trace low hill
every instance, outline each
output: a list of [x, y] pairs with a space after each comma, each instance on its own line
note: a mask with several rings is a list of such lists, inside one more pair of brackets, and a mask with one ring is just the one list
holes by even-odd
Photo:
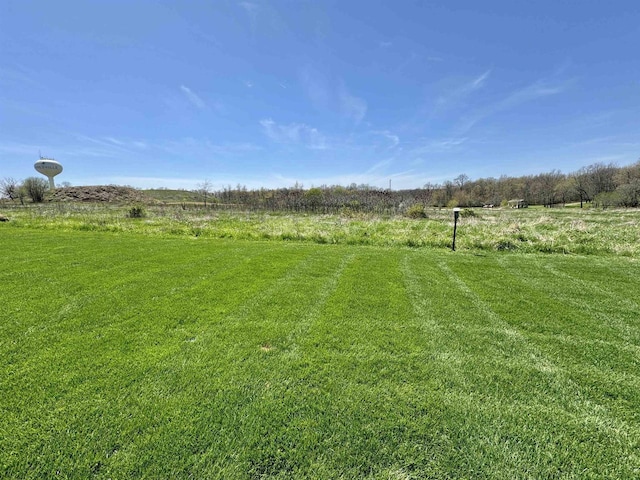
[[164, 188], [160, 189], [153, 189], [141, 190], [144, 194], [158, 201], [166, 203], [198, 203], [203, 202], [202, 195], [196, 192], [182, 189], [167, 189]]
[[48, 197], [48, 201], [61, 202], [93, 202], [124, 203], [138, 202], [145, 203], [156, 203], [155, 199], [141, 191], [130, 187], [108, 185], [106, 186], [77, 186], [58, 188]]

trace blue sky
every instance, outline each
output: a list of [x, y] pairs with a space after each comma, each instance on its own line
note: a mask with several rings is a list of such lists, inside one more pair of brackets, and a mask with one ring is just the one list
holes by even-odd
[[364, 183], [383, 187], [410, 188], [451, 179], [463, 173], [473, 178], [534, 174], [555, 169], [567, 173], [597, 161], [627, 165], [640, 158], [640, 2], [636, 0], [598, 0], [302, 1], [282, 0], [260, 1], [54, 1], [0, 1], [0, 178], [37, 175], [32, 167], [40, 152], [61, 162], [65, 170], [55, 181], [75, 184], [125, 184], [141, 187], [193, 188], [207, 178], [216, 187], [241, 184], [251, 187]]

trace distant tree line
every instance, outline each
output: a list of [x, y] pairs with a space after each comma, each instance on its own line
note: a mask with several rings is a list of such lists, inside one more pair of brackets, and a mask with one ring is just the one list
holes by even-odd
[[30, 177], [20, 181], [10, 177], [0, 180], [0, 197], [4, 197], [14, 201], [18, 201], [22, 204], [24, 204], [27, 197], [34, 203], [39, 203], [44, 201], [46, 191], [49, 187], [48, 183], [45, 179], [36, 177]]
[[558, 206], [573, 202], [580, 202], [581, 207], [588, 203], [602, 207], [640, 207], [640, 161], [629, 166], [618, 167], [613, 164], [595, 163], [567, 175], [556, 170], [531, 176], [488, 178], [472, 180], [465, 173], [441, 184], [428, 183], [419, 189], [397, 190], [382, 189], [363, 184], [344, 186], [323, 186], [306, 189], [299, 183], [290, 188], [268, 189], [248, 189], [243, 185], [229, 186], [217, 191], [212, 190], [210, 182], [205, 182], [196, 190], [204, 201], [216, 208], [241, 208], [257, 210], [328, 213], [353, 212], [366, 212], [384, 214], [393, 214], [402, 212], [414, 205], [423, 205], [427, 207], [461, 207], [506, 206], [510, 200], [519, 199], [530, 205]]
[[[308, 188], [296, 183], [293, 187], [274, 189], [248, 189], [243, 185], [229, 186], [215, 192], [211, 182], [207, 180], [200, 184], [195, 192], [206, 206], [214, 208], [326, 213], [351, 213], [362, 212], [382, 214], [395, 214], [403, 212], [415, 205], [429, 207], [451, 207], [506, 206], [510, 200], [521, 200], [531, 205], [557, 206], [572, 202], [579, 202], [581, 207], [588, 203], [604, 208], [611, 207], [640, 207], [640, 160], [632, 165], [620, 167], [613, 164], [595, 163], [570, 174], [564, 174], [557, 170], [530, 176], [471, 179], [466, 175], [462, 174], [441, 184], [427, 183], [422, 188], [402, 190], [381, 189], [364, 184], [344, 186], [333, 185]], [[21, 182], [11, 178], [0, 179], [0, 196], [23, 203], [27, 198], [36, 203], [43, 202], [48, 185], [44, 178], [30, 177]]]
[[[0, 180], [0, 198], [5, 198], [14, 201], [19, 201], [23, 206], [27, 199], [34, 203], [40, 203], [44, 201], [46, 193], [49, 189], [49, 185], [48, 181], [41, 177], [29, 177], [21, 181], [11, 177], [6, 177]], [[68, 182], [62, 182], [60, 186], [65, 187], [72, 185]]]

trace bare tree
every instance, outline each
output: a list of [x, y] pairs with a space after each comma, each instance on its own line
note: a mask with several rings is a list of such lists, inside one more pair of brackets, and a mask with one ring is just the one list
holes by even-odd
[[459, 174], [454, 180], [454, 184], [462, 190], [467, 182], [471, 179], [465, 174]]
[[8, 198], [13, 201], [18, 196], [19, 182], [10, 176], [0, 180], [0, 195]]
[[610, 192], [616, 189], [614, 179], [617, 169], [616, 165], [612, 163], [607, 165], [602, 163], [596, 163], [587, 167], [593, 188], [593, 194], [594, 196], [602, 192]]
[[583, 167], [573, 174], [571, 176], [572, 187], [577, 193], [579, 197], [580, 201], [580, 208], [583, 208], [583, 203], [591, 201], [589, 176], [585, 168]]
[[211, 195], [213, 188], [213, 186], [211, 182], [207, 179], [205, 179], [205, 180], [197, 185], [197, 186], [198, 187], [196, 191], [203, 199], [205, 208], [207, 205], [207, 198]]

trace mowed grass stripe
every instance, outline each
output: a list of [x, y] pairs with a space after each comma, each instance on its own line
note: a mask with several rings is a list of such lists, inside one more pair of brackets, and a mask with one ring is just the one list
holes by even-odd
[[[428, 290], [434, 300], [422, 315], [427, 315], [430, 324], [434, 323], [433, 305], [447, 295], [455, 300], [447, 304], [450, 314], [443, 329], [434, 329], [445, 334], [437, 336], [439, 347], [446, 362], [455, 366], [447, 377], [451, 384], [447, 394], [456, 397], [456, 406], [466, 404], [466, 414], [475, 418], [475, 433], [468, 434], [473, 440], [464, 450], [469, 456], [480, 455], [471, 462], [477, 464], [491, 458], [494, 464], [513, 465], [513, 477], [523, 476], [524, 471], [535, 477], [548, 477], [560, 471], [572, 472], [575, 458], [585, 455], [598, 459], [586, 472], [599, 477], [605, 472], [625, 476], [635, 471], [637, 430], [617, 417], [600, 411], [600, 405], [584, 396], [581, 385], [576, 385], [561, 365], [549, 365], [549, 360], [541, 349], [516, 328], [509, 326], [495, 313], [495, 306], [504, 304], [504, 289], [496, 288], [500, 294], [489, 302], [479, 300], [474, 293], [478, 285], [502, 287], [494, 283], [501, 276], [479, 268], [477, 258], [462, 256], [442, 257], [440, 262], [450, 281], [429, 282], [438, 277], [432, 265], [418, 263], [414, 270], [417, 279], [424, 278], [425, 292], [418, 298], [425, 298]], [[473, 281], [462, 285], [460, 277], [452, 271], [460, 261], [468, 267], [459, 270], [473, 277]], [[539, 441], [552, 432], [556, 433], [547, 437], [549, 444]], [[617, 455], [624, 455], [625, 461], [619, 462]], [[591, 442], [590, 438], [598, 438], [599, 445]], [[481, 259], [483, 263], [495, 263], [490, 259]], [[505, 438], [512, 442], [505, 450]], [[466, 444], [466, 439], [457, 438], [458, 442]], [[494, 428], [477, 429], [481, 425]]]
[[[561, 329], [563, 321], [565, 330], [591, 332], [595, 327], [588, 315], [578, 314], [572, 308], [567, 309], [565, 303], [547, 294], [541, 284], [554, 284], [550, 275], [543, 281], [532, 280], [543, 271], [535, 261], [527, 263], [514, 257], [517, 267], [513, 272], [501, 267], [512, 259], [503, 259], [498, 263], [488, 260], [482, 270], [470, 268], [470, 258], [457, 257], [452, 263], [452, 270], [465, 285], [464, 289], [477, 298], [473, 301], [491, 305], [492, 312], [512, 327], [523, 342], [522, 348], [524, 352], [531, 352], [536, 363], [540, 357], [549, 359], [556, 368], [552, 372], [555, 389], [548, 386], [541, 390], [532, 385], [525, 390], [535, 396], [535, 401], [557, 403], [558, 411], [582, 427], [575, 438], [585, 437], [587, 431], [592, 438], [598, 438], [598, 449], [591, 444], [580, 445], [581, 449], [587, 447], [588, 454], [597, 459], [598, 468], [625, 477], [636, 473], [638, 466], [638, 447], [640, 439], [640, 432], [635, 421], [639, 398], [635, 386], [637, 379], [627, 376], [622, 388], [614, 386], [616, 379], [604, 374], [610, 366], [601, 365], [603, 375], [585, 375], [585, 365], [589, 365], [588, 357], [598, 356], [600, 352], [591, 345], [579, 345], [563, 349], [554, 348], [557, 342], [548, 335]], [[627, 373], [628, 363], [637, 364], [637, 356], [633, 360], [622, 350], [617, 350], [615, 354], [622, 362], [618, 373]], [[522, 308], [523, 301], [528, 295], [536, 304], [536, 308]], [[618, 391], [622, 398], [616, 399], [604, 392]], [[612, 451], [625, 460], [612, 459]], [[611, 334], [610, 329], [603, 329], [601, 335]], [[581, 363], [574, 360], [574, 356], [581, 356]], [[554, 261], [542, 257], [536, 261]], [[552, 287], [550, 293], [557, 290]]]
[[[555, 268], [530, 269], [520, 259], [504, 260], [500, 263], [505, 270], [504, 283], [496, 283], [497, 290], [509, 285], [515, 298], [527, 290], [537, 292], [538, 308], [527, 314], [527, 322], [520, 325], [529, 333], [537, 334], [543, 339], [547, 336], [552, 340], [567, 340], [582, 348], [566, 349], [572, 355], [564, 359], [571, 362], [571, 366], [596, 366], [604, 371], [616, 370], [637, 376], [640, 356], [640, 310], [635, 302], [629, 300], [629, 295], [635, 288], [627, 283], [624, 295], [617, 297], [607, 291], [609, 276], [603, 272], [599, 285], [592, 282], [586, 283], [580, 279], [562, 274]], [[512, 315], [513, 320], [525, 317], [522, 315]], [[509, 304], [512, 300], [507, 298], [505, 304]]]
[[285, 470], [291, 472], [309, 468], [308, 451], [315, 446], [314, 432], [297, 426], [296, 417], [304, 417], [303, 411], [306, 407], [297, 390], [305, 384], [300, 377], [296, 342], [304, 335], [307, 323], [312, 321], [336, 286], [336, 279], [351, 256], [344, 257], [334, 249], [315, 249], [312, 257], [278, 282], [278, 291], [272, 288], [257, 297], [254, 302], [229, 316], [216, 331], [217, 339], [211, 351], [203, 352], [210, 364], [208, 369], [198, 369], [207, 375], [220, 357], [226, 359], [227, 370], [218, 374], [216, 380], [203, 378], [203, 384], [221, 387], [232, 402], [234, 414], [228, 416], [219, 410], [225, 407], [217, 400], [201, 413], [206, 416], [216, 411], [211, 420], [216, 422], [219, 429], [235, 433], [229, 437], [212, 436], [209, 430], [211, 421], [204, 424], [202, 449], [192, 459], [202, 476], [215, 467], [227, 472], [241, 464], [244, 471], [257, 475], [272, 471]]
[[[322, 315], [311, 327], [305, 343], [299, 347], [304, 354], [299, 367], [305, 374], [305, 381], [299, 388], [299, 395], [306, 406], [305, 420], [315, 427], [316, 446], [312, 454], [312, 467], [320, 472], [317, 478], [330, 478], [342, 475], [346, 478], [374, 478], [401, 475], [407, 465], [411, 468], [424, 464], [424, 443], [430, 441], [417, 432], [428, 432], [433, 420], [423, 416], [416, 407], [414, 389], [429, 380], [422, 359], [425, 341], [417, 324], [411, 321], [411, 305], [402, 281], [399, 265], [404, 251], [360, 249], [339, 280], [335, 295], [330, 297]], [[329, 456], [334, 468], [327, 468]]]
[[[174, 284], [171, 278], [164, 284], [142, 284], [126, 281], [127, 273], [137, 278], [141, 271], [138, 267], [132, 272], [126, 272], [127, 261], [120, 265], [125, 268], [117, 282], [128, 287], [104, 301], [87, 305], [87, 309], [94, 309], [110, 320], [109, 324], [87, 326], [87, 335], [76, 330], [70, 333], [61, 329], [66, 336], [58, 341], [50, 334], [44, 335], [40, 344], [30, 343], [27, 347], [38, 351], [41, 362], [28, 362], [26, 374], [34, 380], [34, 388], [26, 391], [41, 394], [43, 390], [55, 390], [59, 395], [39, 398], [34, 403], [22, 396], [13, 398], [39, 409], [52, 410], [46, 405], [62, 399], [65, 403], [70, 401], [64, 394], [70, 384], [91, 382], [101, 386], [101, 375], [115, 370], [115, 375], [109, 380], [114, 382], [113, 387], [117, 389], [119, 385], [129, 388], [145, 375], [149, 365], [159, 362], [172, 351], [171, 343], [161, 331], [154, 340], [152, 332], [158, 332], [158, 326], [173, 321], [170, 317], [170, 312], [160, 312], [154, 301], [163, 298], [163, 293]], [[233, 295], [221, 295], [215, 303], [219, 309], [231, 300], [242, 299], [243, 288], [251, 290], [243, 294], [248, 295], [264, 286], [256, 272], [283, 271], [288, 270], [288, 263], [268, 258], [264, 264], [253, 269], [243, 266]], [[124, 304], [141, 313], [137, 318], [125, 309], [123, 313], [116, 306], [105, 314], [104, 310], [110, 309], [113, 300], [120, 297]], [[235, 257], [236, 263], [246, 262], [250, 257], [251, 249], [244, 249], [242, 257]], [[105, 277], [103, 285], [97, 287], [108, 296], [110, 277]], [[189, 306], [177, 301], [179, 312], [184, 315]], [[14, 371], [9, 373], [8, 378], [20, 383], [20, 376]], [[45, 423], [47, 415], [36, 414], [31, 417]], [[264, 250], [257, 245], [252, 249], [257, 255], [262, 255]], [[88, 314], [78, 316], [93, 321], [97, 316]], [[166, 261], [179, 252], [166, 251]], [[228, 285], [228, 277], [219, 283], [221, 287]], [[92, 331], [100, 331], [95, 339], [89, 335]], [[267, 250], [266, 257], [273, 257], [273, 250]], [[55, 330], [68, 325], [61, 321]], [[175, 319], [177, 325], [182, 323], [183, 318]], [[194, 262], [194, 268], [200, 269], [199, 262]], [[33, 288], [29, 285], [22, 285], [23, 289]], [[288, 258], [295, 259], [296, 255], [288, 254]], [[290, 248], [284, 248], [288, 253], [292, 253]], [[222, 273], [230, 273], [231, 268]], [[45, 303], [47, 295], [43, 294]], [[69, 395], [74, 396], [73, 390]]]
[[[578, 293], [599, 285], [589, 274], [569, 292], [598, 315], [583, 319], [553, 287], [570, 279], [554, 272], [588, 273], [593, 260], [576, 257], [571, 265], [562, 256], [475, 256], [404, 249], [153, 238], [107, 234], [20, 231], [1, 236], [0, 248], [27, 246], [35, 251], [53, 240], [68, 246], [56, 262], [42, 263], [38, 253], [32, 261], [13, 266], [9, 258], [0, 261], [5, 272], [20, 273], [22, 267], [49, 280], [34, 284], [7, 274], [0, 286], [0, 297], [9, 299], [0, 321], [0, 476], [11, 478], [71, 477], [122, 478], [261, 478], [634, 478], [638, 473], [637, 391], [632, 342], [625, 340], [620, 324], [595, 329], [604, 307], [588, 303], [614, 301], [617, 290], [604, 283], [601, 296]], [[634, 301], [618, 304], [614, 318], [633, 329]], [[619, 365], [597, 349], [591, 363], [587, 352], [600, 341], [613, 357], [615, 344], [626, 353]], [[612, 276], [623, 278], [630, 262], [609, 258]]]
[[[182, 280], [184, 285], [191, 286], [199, 280], [193, 274], [194, 264], [209, 260], [209, 257], [195, 259], [188, 254], [189, 241], [171, 253], [170, 243], [161, 240], [151, 241], [142, 239], [135, 243], [125, 243], [123, 248], [118, 248], [122, 241], [117, 237], [112, 238], [99, 235], [76, 235], [84, 240], [81, 257], [70, 245], [66, 252], [48, 256], [46, 263], [39, 257], [33, 258], [29, 264], [21, 268], [22, 275], [7, 275], [1, 279], [3, 286], [13, 293], [6, 298], [5, 305], [15, 308], [14, 313], [6, 324], [0, 325], [0, 329], [13, 326], [21, 329], [30, 328], [32, 323], [43, 329], [49, 322], [41, 321], [45, 318], [57, 324], [58, 319], [50, 314], [58, 311], [62, 317], [69, 317], [71, 312], [85, 304], [104, 301], [107, 305], [100, 311], [116, 310], [121, 313], [128, 309], [134, 309], [141, 303], [145, 303], [145, 296], [154, 294], [154, 286], [167, 281], [162, 277], [168, 274], [176, 286]], [[47, 235], [47, 244], [72, 244], [76, 239], [68, 239], [69, 235], [58, 235], [54, 233]], [[17, 251], [23, 245], [20, 236], [5, 238], [7, 251]], [[6, 264], [2, 272], [11, 272], [14, 267], [12, 255], [1, 257]], [[224, 254], [224, 258], [237, 259], [238, 250], [220, 249]], [[38, 289], [45, 285], [48, 289], [45, 297]], [[99, 323], [98, 319], [93, 316], [91, 324]], [[224, 262], [217, 259], [220, 268], [224, 268]], [[34, 272], [25, 278], [24, 270]], [[24, 315], [20, 315], [20, 310], [26, 310]], [[46, 249], [41, 245], [38, 250]], [[73, 318], [82, 318], [81, 314]]]
[[[136, 441], [120, 451], [119, 458], [123, 469], [133, 459], [148, 458], [150, 463], [159, 456], [167, 458], [158, 475], [163, 471], [200, 471], [202, 475], [220, 469], [228, 476], [240, 463], [247, 471], [249, 459], [255, 457], [247, 452], [247, 445], [253, 441], [261, 443], [266, 439], [260, 432], [261, 425], [269, 425], [270, 416], [265, 414], [262, 398], [270, 387], [270, 377], [279, 371], [270, 364], [270, 358], [279, 348], [277, 335], [267, 335], [273, 342], [271, 351], [262, 349], [266, 330], [273, 330], [271, 308], [280, 312], [276, 318], [285, 322], [296, 322], [306, 305], [296, 295], [287, 295], [300, 288], [300, 277], [313, 268], [318, 268], [322, 262], [320, 252], [315, 252], [313, 258], [308, 257], [288, 274], [278, 279], [275, 284], [282, 289], [279, 295], [286, 294], [279, 303], [269, 303], [270, 296], [262, 292], [219, 321], [205, 323], [193, 342], [186, 342], [183, 353], [163, 362], [163, 368], [147, 378], [144, 388], [155, 388], [162, 384], [163, 394], [158, 399], [152, 396], [148, 408], [163, 411], [180, 411], [183, 426], [188, 425], [188, 436], [169, 428], [148, 432]], [[171, 452], [178, 447], [182, 451], [192, 452], [187, 459], [172, 456]], [[294, 309], [289, 319], [283, 318], [282, 311], [287, 304]], [[164, 424], [171, 423], [171, 416], [159, 419]], [[308, 299], [313, 301], [313, 293], [307, 286]], [[273, 285], [265, 291], [275, 293]], [[273, 382], [274, 388], [281, 382]], [[197, 396], [192, 390], [197, 387]]]
[[[220, 275], [227, 278], [239, 272], [252, 280], [240, 284], [249, 290], [244, 294], [249, 296], [264, 285], [247, 264], [254, 257], [263, 255], [263, 250], [259, 248], [238, 250], [221, 247], [222, 253], [207, 253], [206, 249], [192, 250], [197, 256], [188, 256], [188, 245], [175, 245], [176, 249], [164, 248], [160, 257], [153, 255], [146, 258], [144, 252], [132, 251], [121, 252], [117, 259], [110, 255], [90, 258], [91, 264], [98, 268], [76, 269], [70, 270], [67, 266], [71, 259], [62, 257], [57, 263], [44, 265], [47, 273], [56, 278], [55, 282], [47, 281], [43, 283], [9, 285], [17, 295], [7, 295], [7, 306], [16, 305], [14, 315], [3, 327], [10, 325], [15, 329], [32, 333], [41, 331], [41, 336], [30, 340], [41, 343], [40, 348], [49, 348], [57, 351], [56, 330], [50, 330], [49, 325], [63, 325], [90, 334], [97, 329], [101, 330], [99, 338], [109, 340], [102, 328], [112, 329], [117, 341], [135, 347], [142, 339], [139, 335], [127, 336], [128, 329], [136, 330], [140, 314], [155, 318], [147, 323], [144, 335], [163, 327], [165, 319], [170, 315], [166, 305], [179, 305], [183, 308], [196, 303], [192, 300], [199, 298], [207, 286], [211, 276]], [[226, 300], [240, 298], [241, 290], [239, 286], [231, 297], [222, 290], [221, 301], [215, 303], [220, 310]], [[100, 274], [102, 265], [109, 266], [117, 263], [118, 275]], [[286, 262], [275, 262], [269, 257], [263, 262], [270, 265], [275, 264], [285, 272], [288, 268]], [[211, 258], [215, 258], [215, 270], [204, 269]], [[178, 268], [170, 269], [174, 258], [183, 259]], [[48, 293], [43, 295], [38, 289], [46, 286]], [[255, 270], [270, 271], [259, 264]], [[190, 308], [187, 317], [191, 316], [196, 308]], [[222, 289], [228, 284], [223, 280], [220, 284]], [[4, 334], [9, 336], [14, 333], [10, 330]], [[147, 244], [154, 245], [153, 240], [147, 240]], [[23, 316], [18, 312], [26, 307]], [[185, 297], [191, 298], [186, 306]], [[140, 247], [145, 248], [141, 238]], [[156, 265], [164, 265], [160, 270]], [[88, 281], [82, 274], [89, 276]]]
[[[466, 468], [472, 477], [479, 476], [506, 478], [546, 477], [556, 470], [565, 458], [554, 458], [552, 432], [545, 431], [549, 425], [557, 424], [556, 411], [535, 401], [536, 389], [556, 391], [550, 371], [541, 371], [539, 361], [531, 361], [529, 354], [521, 348], [521, 339], [501, 322], [496, 322], [485, 306], [474, 302], [455, 280], [439, 265], [446, 257], [433, 258], [427, 255], [415, 255], [404, 269], [416, 299], [427, 299], [417, 304], [416, 315], [424, 320], [427, 330], [434, 334], [431, 362], [432, 369], [440, 384], [438, 389], [443, 417], [440, 446], [436, 464], [447, 467], [442, 476], [457, 476]], [[528, 423], [526, 418], [535, 414], [535, 421]]]
[[[193, 293], [204, 294], [208, 291], [213, 293], [214, 298], [202, 298], [196, 295], [203, 305], [215, 305], [217, 309], [215, 313], [218, 314], [218, 318], [203, 323], [208, 332], [210, 329], [211, 321], [219, 320], [226, 314], [227, 310], [219, 310], [221, 306], [223, 307], [226, 300], [234, 297], [231, 293], [235, 288], [236, 294], [249, 286], [256, 288], [261, 286], [263, 287], [266, 285], [260, 285], [259, 277], [256, 277], [255, 272], [252, 272], [250, 268], [246, 270], [248, 271], [241, 275], [226, 275], [217, 283], [215, 279], [209, 278], [205, 281], [198, 282], [203, 285], [208, 283], [208, 290], [204, 290], [201, 292], [191, 292]], [[166, 381], [171, 377], [165, 373], [159, 376], [151, 376], [149, 371], [145, 371], [142, 379], [140, 380], [135, 377], [132, 383], [125, 385], [128, 390], [135, 390], [138, 383], [146, 382], [150, 387], [154, 389], [156, 394], [160, 392], [175, 392], [178, 388], [171, 388], [171, 382]], [[121, 338], [114, 339], [119, 342], [130, 342], [132, 338], [139, 342], [139, 337], [145, 338], [149, 336], [149, 332], [144, 330], [145, 328], [156, 329], [158, 323], [162, 323], [164, 316], [162, 315], [158, 315], [158, 308], [156, 305], [152, 305], [152, 307], [147, 309], [147, 315], [152, 312], [155, 321], [151, 323], [147, 322], [147, 323], [142, 322], [138, 331], [132, 330], [133, 331], [123, 333]], [[300, 268], [300, 262], [295, 266], [299, 268], [290, 268], [286, 271], [299, 273], [295, 290], [299, 290], [300, 286], [304, 285], [308, 286], [306, 293], [311, 293], [309, 290], [315, 288], [314, 282], [308, 282], [308, 277], [305, 281], [305, 276], [315, 271], [320, 264], [316, 260], [315, 264], [310, 265], [305, 269]], [[235, 305], [239, 307], [238, 313], [233, 313], [224, 317], [224, 321], [219, 323], [219, 325], [227, 325], [234, 316], [238, 320], [242, 320], [241, 327], [246, 325], [245, 318], [251, 309], [246, 309], [246, 302], [244, 302], [240, 305]], [[149, 364], [153, 365], [156, 363], [163, 363], [167, 372], [171, 372], [171, 369], [167, 369], [168, 362], [165, 354], [165, 358], [159, 357], [150, 353], [149, 351], [143, 351], [142, 354], [136, 357], [142, 359]], [[119, 451], [119, 458], [132, 459], [140, 458], [138, 454], [129, 452], [124, 448], [121, 445], [119, 449], [114, 447], [114, 451]], [[272, 253], [268, 256], [273, 257], [273, 250], [279, 251], [280, 255], [296, 258], [295, 250], [289, 247], [285, 247], [280, 249], [268, 249]], [[216, 367], [219, 365], [208, 365], [204, 364], [199, 371], [205, 372], [209, 377], [217, 374]], [[197, 332], [192, 329], [184, 336], [185, 344], [187, 346], [191, 346], [191, 340], [198, 340]], [[212, 352], [223, 352], [228, 355], [229, 353], [229, 349], [225, 349], [225, 344], [214, 344], [207, 346]], [[124, 362], [127, 363], [127, 368], [130, 369], [133, 365], [131, 364], [135, 359], [129, 354], [122, 355], [123, 352], [119, 352], [124, 358]], [[251, 346], [251, 349], [259, 352], [259, 347], [260, 343], [255, 338], [250, 342]], [[243, 365], [241, 371], [246, 374], [249, 373], [253, 376], [255, 372], [251, 369], [247, 369], [247, 365]], [[238, 342], [238, 337], [232, 338], [221, 336], [220, 338], [227, 339], [226, 345], [232, 342]], [[281, 289], [286, 282], [281, 281], [283, 277], [279, 277], [276, 282]], [[274, 263], [277, 268], [282, 268], [281, 262], [274, 262], [274, 258], [270, 258], [270, 263]], [[263, 299], [268, 299], [268, 295], [265, 297], [261, 288], [259, 295], [257, 295]], [[272, 293], [281, 295], [282, 293], [271, 288], [266, 290], [272, 292]], [[247, 298], [249, 303], [254, 304], [256, 303], [254, 298], [248, 296]], [[268, 268], [263, 264], [256, 269], [268, 271]], [[162, 295], [162, 291], [157, 289], [154, 292], [155, 295], [161, 297]], [[137, 437], [137, 443], [145, 444], [145, 442], [140, 439], [139, 431]], [[292, 302], [298, 302], [301, 298], [293, 296], [291, 298]], [[180, 299], [173, 298], [173, 302], [180, 306], [181, 304]], [[270, 322], [272, 317], [267, 314], [265, 319], [267, 323]], [[333, 270], [331, 266], [326, 270], [333, 276]], [[176, 443], [172, 441], [164, 444], [170, 447]], [[307, 248], [303, 256], [307, 258], [309, 251]], [[182, 358], [183, 356], [182, 363], [187, 362], [183, 351]], [[316, 252], [315, 257], [319, 258], [322, 252]], [[215, 442], [208, 441], [206, 445], [215, 445]], [[137, 447], [130, 450], [135, 453], [140, 448]], [[231, 385], [238, 380], [233, 378], [230, 381]], [[234, 408], [237, 408], [233, 401], [229, 403], [229, 405], [234, 405]], [[60, 439], [55, 439], [57, 443], [65, 443], [60, 441]], [[180, 319], [177, 324], [183, 324], [182, 319]], [[228, 369], [223, 362], [223, 367], [226, 371]], [[282, 298], [278, 296], [280, 304], [282, 303]], [[246, 251], [243, 260], [247, 260]], [[189, 378], [189, 375], [184, 375], [183, 378]], [[142, 303], [143, 298], [139, 298], [140, 303]], [[155, 350], [161, 350], [160, 345]], [[193, 437], [183, 437], [189, 440]], [[287, 273], [286, 277], [291, 277], [291, 275]], [[304, 308], [304, 303], [299, 306]], [[181, 408], [185, 406], [185, 405], [181, 403]], [[166, 348], [161, 349], [166, 352]], [[144, 395], [139, 395], [139, 397], [144, 397]], [[143, 416], [144, 416], [144, 412], [140, 412]], [[125, 427], [123, 431], [128, 431]], [[218, 457], [219, 453], [213, 457]], [[96, 367], [95, 363], [91, 366]], [[236, 417], [238, 415], [235, 415], [230, 418]], [[244, 268], [246, 269], [246, 264], [244, 264]], [[158, 443], [161, 445], [164, 443], [160, 442]], [[157, 297], [153, 296], [152, 300]], [[227, 288], [227, 292], [223, 290]], [[277, 301], [274, 305], [278, 305]], [[296, 319], [299, 315], [295, 315]], [[243, 358], [241, 354], [239, 358]], [[184, 307], [183, 302], [181, 307]], [[229, 454], [234, 453], [230, 451]], [[303, 313], [301, 311], [297, 313]], [[198, 418], [196, 415], [194, 418]], [[225, 418], [223, 415], [221, 418]], [[128, 353], [132, 352], [124, 352]]]
[[[609, 299], [609, 303], [613, 302], [622, 304], [626, 308], [635, 312], [640, 310], [640, 299], [634, 293], [640, 290], [640, 270], [635, 262], [628, 262], [624, 271], [610, 263], [601, 265], [599, 260], [591, 259], [589, 270], [582, 269], [579, 271], [575, 271], [575, 262], [559, 262], [543, 265], [544, 268], [554, 275], [561, 277], [565, 284], [578, 288], [579, 291], [588, 296], [592, 293], [605, 296]], [[635, 315], [635, 318], [640, 318], [640, 315]]]
[[[557, 311], [564, 309], [566, 313], [556, 320], [562, 324], [550, 331], [530, 332], [530, 336], [543, 349], [562, 362], [567, 374], [587, 390], [589, 398], [607, 406], [607, 410], [632, 425], [636, 425], [640, 417], [640, 349], [638, 343], [638, 328], [640, 324], [640, 312], [636, 304], [627, 298], [634, 289], [634, 284], [625, 284], [630, 289], [617, 299], [606, 290], [611, 286], [607, 272], [601, 270], [600, 285], [592, 281], [585, 283], [581, 279], [559, 275], [556, 268], [538, 270], [526, 276], [531, 287], [549, 297], [554, 297], [555, 306], [550, 300], [540, 306], [541, 311], [553, 309]], [[524, 268], [519, 260], [515, 259], [510, 263], [517, 272]]]
[[[250, 338], [251, 332], [258, 332], [258, 338], [272, 338], [269, 349], [258, 348], [258, 342], [242, 342], [233, 357], [242, 358], [246, 366], [235, 373], [234, 382], [246, 385], [247, 404], [242, 406], [242, 413], [235, 420], [234, 427], [244, 441], [245, 448], [236, 444], [234, 450], [252, 475], [266, 475], [284, 471], [291, 475], [303, 472], [314, 472], [320, 478], [335, 477], [341, 473], [335, 454], [349, 444], [349, 436], [353, 435], [350, 424], [346, 430], [335, 419], [340, 416], [330, 408], [334, 401], [345, 408], [341, 396], [342, 388], [335, 385], [342, 375], [327, 369], [340, 357], [331, 351], [331, 360], [313, 361], [313, 352], [326, 351], [327, 346], [318, 343], [316, 332], [327, 313], [332, 311], [336, 299], [354, 264], [360, 260], [360, 255], [343, 255], [336, 266], [335, 259], [326, 260], [327, 254], [337, 249], [323, 249], [323, 258], [334, 266], [324, 273], [323, 267], [316, 264], [312, 270], [324, 276], [324, 287], [309, 288], [309, 271], [291, 284], [292, 290], [285, 292], [284, 299], [290, 298], [294, 305], [298, 304], [294, 320], [310, 321], [311, 325], [304, 327], [291, 323], [294, 335], [282, 336], [263, 325], [265, 318], [269, 318], [269, 310], [281, 311], [283, 307], [263, 302], [251, 311], [243, 331]], [[355, 472], [371, 470], [372, 466], [368, 463], [354, 466]], [[360, 410], [359, 403], [349, 396], [348, 407]], [[307, 286], [297, 283], [305, 278]], [[359, 335], [359, 340], [366, 344], [366, 339]], [[346, 460], [342, 468], [350, 468]], [[280, 300], [286, 306], [290, 300]], [[302, 294], [302, 298], [296, 297], [295, 292]], [[353, 448], [348, 447], [347, 452], [353, 452]], [[208, 458], [206, 451], [201, 458]], [[310, 304], [306, 297], [314, 301]], [[330, 459], [327, 452], [332, 452]]]
[[625, 282], [622, 290], [616, 294], [609, 293], [612, 280], [610, 274], [603, 271], [599, 282], [593, 281], [587, 282], [577, 278], [560, 274], [558, 270], [544, 262], [539, 269], [528, 269], [525, 277], [518, 271], [524, 267], [520, 259], [503, 260], [503, 267], [510, 273], [512, 285], [523, 284], [523, 288], [527, 288], [544, 293], [544, 296], [560, 304], [556, 310], [565, 309], [572, 314], [571, 319], [557, 318], [558, 324], [566, 330], [571, 320], [577, 330], [602, 338], [614, 337], [621, 341], [629, 342], [635, 345], [640, 344], [640, 308], [633, 293], [640, 284], [635, 285], [631, 282]]

